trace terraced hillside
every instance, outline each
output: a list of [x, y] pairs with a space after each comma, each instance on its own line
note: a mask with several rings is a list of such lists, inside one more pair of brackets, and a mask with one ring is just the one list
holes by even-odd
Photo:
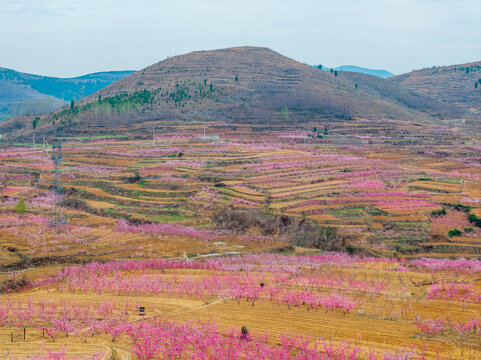
[[[369, 109], [364, 108], [368, 101], [366, 94], [356, 92], [353, 82], [348, 82], [329, 73], [318, 70], [285, 57], [266, 48], [244, 47], [211, 51], [195, 52], [170, 58], [146, 68], [98, 92], [105, 97], [127, 92], [130, 93], [145, 88], [149, 89], [162, 88], [164, 93], [171, 96], [174, 90], [174, 103], [181, 107], [186, 111], [191, 109], [192, 104], [195, 108], [201, 95], [196, 97], [196, 85], [184, 87], [191, 81], [202, 83], [207, 89], [200, 89], [197, 93], [209, 93], [210, 85], [219, 92], [211, 94], [216, 105], [230, 112], [237, 111], [247, 118], [260, 116], [253, 110], [281, 111], [285, 106], [293, 111], [306, 111], [323, 116], [368, 116], [405, 118], [409, 113], [411, 117], [417, 114], [401, 106], [396, 99], [391, 98], [389, 93], [379, 94], [370, 94]], [[251, 111], [245, 111], [245, 104]], [[89, 98], [94, 101], [96, 94]]]
[[[213, 252], [239, 252], [262, 248], [276, 248], [297, 245], [331, 248], [325, 243], [317, 243], [311, 239], [321, 236], [337, 244], [334, 248], [388, 256], [478, 256], [481, 236], [469, 215], [478, 216], [481, 205], [478, 139], [453, 131], [447, 134], [434, 128], [415, 127], [416, 135], [411, 131], [400, 132], [397, 126], [392, 127], [390, 136], [378, 136], [376, 130], [389, 135], [389, 127], [383, 122], [370, 122], [371, 135], [358, 135], [365, 125], [363, 121], [354, 123], [349, 132], [337, 123], [313, 126], [313, 130], [287, 131], [281, 126], [274, 133], [258, 133], [249, 126], [231, 128], [222, 123], [209, 126], [205, 140], [201, 126], [180, 124], [169, 132], [160, 130], [153, 140], [127, 140], [122, 137], [63, 139], [64, 162], [62, 170], [65, 198], [62, 202], [70, 225], [60, 237], [46, 225], [51, 221], [50, 204], [53, 165], [48, 150], [28, 147], [3, 149], [2, 153], [3, 205], [7, 215], [2, 229], [5, 265], [22, 265], [23, 254], [33, 259], [48, 256], [54, 249], [57, 256], [85, 259], [95, 257], [111, 258], [161, 256], [203, 255]], [[267, 214], [265, 224], [253, 223], [238, 211], [250, 209]], [[291, 226], [300, 226], [295, 218], [325, 229], [318, 233], [309, 225], [302, 226], [305, 237], [295, 237]], [[28, 218], [20, 218], [15, 213], [15, 206], [22, 195], [26, 200]], [[229, 208], [233, 210], [223, 226], [218, 220], [219, 213]], [[280, 215], [293, 219], [283, 225]], [[23, 221], [23, 231], [14, 230]], [[184, 242], [184, 236], [197, 240]], [[241, 231], [230, 228], [233, 222]], [[82, 240], [70, 241], [80, 234]]]
[[[141, 126], [132, 128], [133, 140], [128, 135], [58, 138], [62, 142], [63, 162], [55, 170], [51, 150], [25, 143], [0, 149], [0, 357], [26, 360], [191, 359], [402, 360], [475, 359], [479, 357], [480, 315], [481, 180], [479, 132], [467, 132], [462, 122], [443, 128], [412, 123], [354, 120], [349, 125], [333, 121], [309, 124], [309, 129], [273, 125], [269, 132], [261, 131], [263, 125], [208, 124], [172, 122], [141, 140]], [[63, 188], [54, 211], [53, 177], [62, 179]]]
[[441, 102], [470, 111], [475, 111], [479, 113], [481, 110], [481, 61], [456, 65], [427, 68], [396, 76], [389, 78], [392, 82], [403, 87], [428, 96]]

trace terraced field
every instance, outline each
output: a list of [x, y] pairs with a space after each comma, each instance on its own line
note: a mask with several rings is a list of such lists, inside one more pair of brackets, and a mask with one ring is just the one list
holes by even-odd
[[[146, 256], [144, 249], [156, 248], [154, 237], [162, 249], [158, 254], [173, 256], [180, 251], [168, 251], [164, 243], [160, 245], [156, 235], [150, 237], [145, 231], [125, 232], [112, 230], [121, 219], [131, 224], [172, 224], [190, 227], [206, 232], [215, 232], [218, 237], [233, 243], [221, 249], [232, 251], [243, 245], [236, 235], [222, 233], [213, 220], [218, 212], [227, 207], [238, 209], [259, 209], [264, 212], [308, 219], [319, 226], [335, 228], [346, 240], [352, 250], [392, 256], [417, 256], [429, 253], [433, 255], [454, 252], [446, 249], [456, 248], [463, 254], [475, 256], [480, 235], [478, 228], [470, 226], [469, 215], [477, 215], [481, 206], [481, 179], [477, 146], [457, 145], [429, 149], [394, 147], [384, 138], [384, 144], [357, 146], [337, 146], [334, 130], [330, 142], [312, 136], [307, 143], [306, 133], [280, 131], [267, 139], [262, 135], [249, 137], [240, 143], [232, 132], [225, 132], [220, 142], [205, 141], [194, 136], [163, 135], [154, 141], [124, 141], [120, 138], [90, 142], [70, 140], [63, 144], [64, 161], [61, 169], [65, 194], [64, 205], [69, 225], [85, 228], [90, 235], [61, 254], [85, 252], [123, 257], [126, 251], [134, 257]], [[27, 148], [9, 148], [2, 152], [3, 208], [11, 214], [20, 195], [27, 200], [27, 214], [42, 217], [28, 220], [32, 228], [50, 221], [49, 199], [52, 180], [52, 164], [47, 150]], [[207, 242], [184, 250], [192, 255], [221, 252], [219, 248]], [[111, 238], [126, 244], [123, 251], [109, 249]], [[1, 230], [9, 240], [17, 236], [7, 223]], [[441, 232], [431, 228], [440, 222], [447, 224]], [[454, 239], [448, 236], [449, 229], [461, 231]], [[452, 224], [448, 223], [453, 216], [467, 220]], [[262, 235], [262, 229], [251, 229], [252, 234]], [[21, 252], [23, 242], [15, 240]], [[455, 209], [445, 216], [446, 209]], [[13, 225], [19, 221], [12, 218]]]
[[[186, 134], [182, 125], [153, 139], [62, 139], [63, 160], [59, 170], [63, 189], [56, 214], [66, 222], [53, 227], [52, 184], [55, 174], [50, 149], [21, 145], [0, 148], [0, 258], [1, 274], [0, 319], [0, 354], [5, 358], [30, 358], [39, 353], [43, 358], [138, 359], [233, 358], [224, 345], [236, 350], [242, 359], [478, 359], [481, 293], [479, 251], [481, 244], [481, 177], [478, 139], [474, 135], [455, 142], [425, 130], [422, 141], [392, 133], [392, 137], [375, 135], [378, 130], [389, 134], [384, 124], [371, 124], [369, 135], [354, 135], [339, 124], [321, 133], [276, 128], [267, 133], [228, 128], [222, 124], [211, 125], [209, 138]], [[364, 121], [352, 123], [355, 129], [367, 129]], [[425, 258], [474, 258], [467, 260], [430, 260]], [[146, 308], [146, 316], [139, 316], [139, 306]], [[352, 255], [325, 253], [332, 249]], [[239, 336], [242, 325], [250, 334]], [[281, 252], [286, 255], [253, 254]], [[202, 342], [203, 337], [212, 340], [208, 345]], [[169, 344], [158, 339], [169, 337]]]

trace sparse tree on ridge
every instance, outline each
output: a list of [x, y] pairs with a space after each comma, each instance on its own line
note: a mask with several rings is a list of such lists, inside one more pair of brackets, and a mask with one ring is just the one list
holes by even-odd
[[41, 118], [37, 117], [32, 121], [32, 126], [34, 131], [35, 130], [37, 126], [40, 119]]

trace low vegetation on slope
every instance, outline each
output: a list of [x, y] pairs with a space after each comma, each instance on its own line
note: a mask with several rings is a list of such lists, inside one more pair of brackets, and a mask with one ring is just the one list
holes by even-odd
[[457, 65], [426, 68], [408, 73], [389, 78], [388, 80], [396, 84], [430, 97], [436, 100], [460, 109], [481, 112], [481, 61]]

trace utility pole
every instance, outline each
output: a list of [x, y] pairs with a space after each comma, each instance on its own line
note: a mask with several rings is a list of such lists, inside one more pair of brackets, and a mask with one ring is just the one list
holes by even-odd
[[52, 150], [52, 149], [48, 143], [48, 142], [45, 138], [45, 136], [43, 136], [43, 149], [45, 149]]
[[33, 134], [33, 148], [36, 149], [36, 144], [35, 131]]

